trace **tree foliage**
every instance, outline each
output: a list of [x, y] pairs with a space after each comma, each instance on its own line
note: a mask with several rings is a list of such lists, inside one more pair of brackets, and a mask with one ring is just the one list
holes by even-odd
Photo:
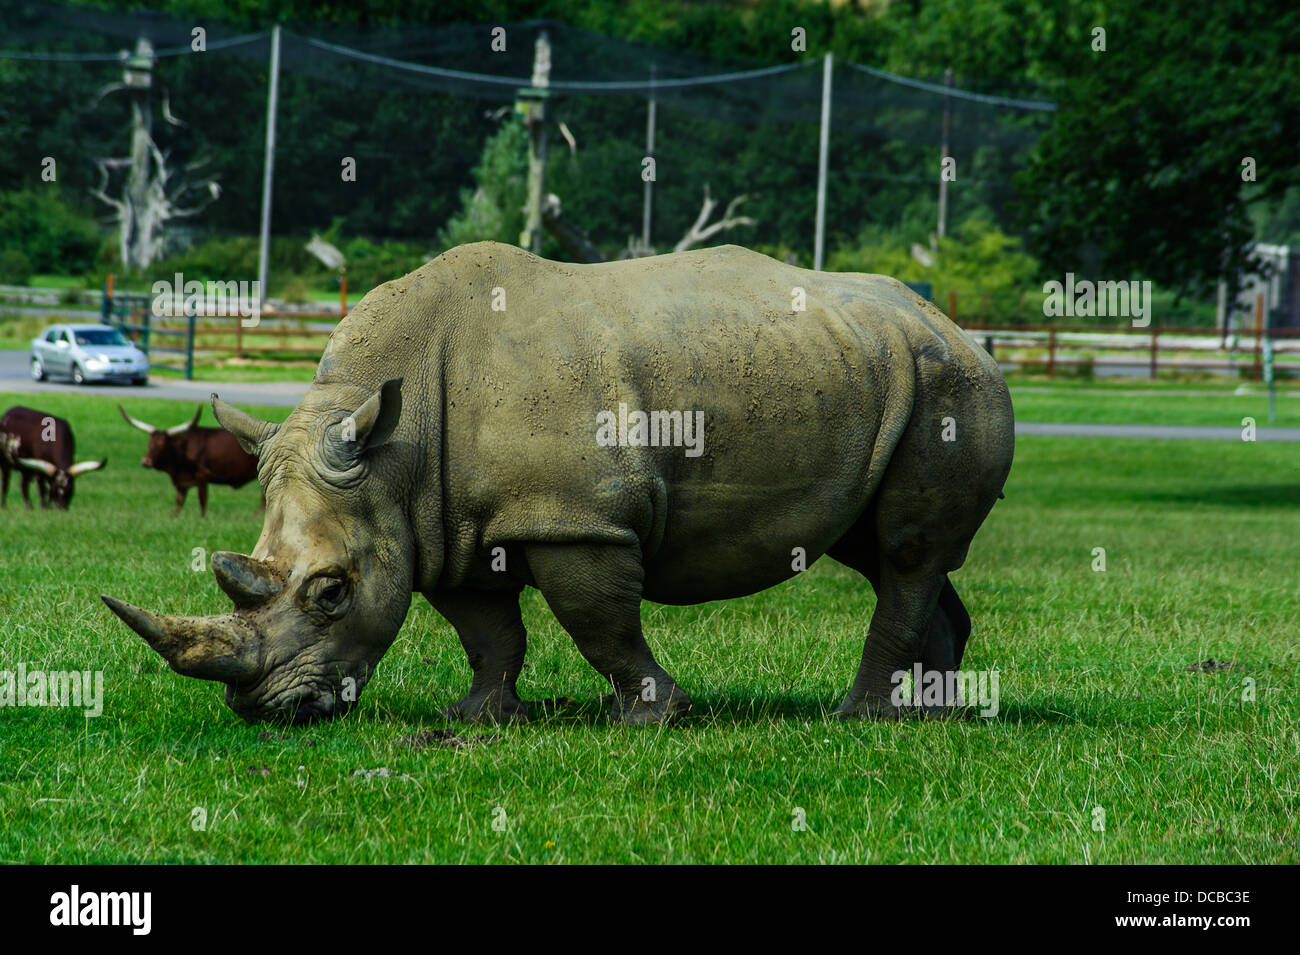
[[[208, 16], [247, 30], [280, 23], [306, 34], [329, 25], [507, 23], [550, 17], [598, 33], [742, 66], [814, 60], [824, 52], [914, 78], [938, 80], [949, 67], [959, 88], [1058, 100], [1052, 129], [1032, 152], [984, 147], [957, 150], [959, 177], [949, 190], [949, 230], [956, 236], [966, 219], [1023, 241], [1048, 276], [1068, 271], [1145, 277], [1193, 292], [1242, 262], [1250, 239], [1297, 235], [1300, 201], [1286, 191], [1297, 179], [1300, 99], [1292, 92], [1300, 55], [1300, 10], [1287, 0], [1078, 0], [901, 0], [836, 4], [803, 0], [770, 0], [761, 4], [652, 0], [377, 0], [322, 4], [306, 0], [83, 0], [83, 5], [119, 10], [155, 8], [198, 22]], [[274, 223], [277, 234], [307, 235], [341, 216], [352, 239], [395, 239], [428, 250], [481, 235], [517, 242], [523, 151], [519, 126], [484, 115], [501, 104], [361, 82], [363, 68], [344, 65], [327, 78], [288, 69], [282, 77]], [[807, 255], [812, 245], [817, 153], [815, 106], [803, 120], [759, 125], [660, 109], [652, 241], [660, 245], [679, 236], [694, 218], [706, 183], [715, 197], [750, 194], [745, 208], [758, 222], [747, 243]], [[11, 147], [0, 153], [0, 183], [31, 187], [42, 156], [57, 156], [65, 199], [79, 206], [95, 175], [91, 156], [121, 154], [125, 125], [106, 110], [87, 109], [104, 76], [90, 67], [0, 60], [0, 132]], [[159, 66], [160, 81], [191, 93], [172, 107], [191, 125], [173, 146], [178, 164], [203, 151], [217, 157], [224, 197], [203, 214], [210, 233], [253, 234], [257, 227], [266, 62], [231, 57], [176, 57]], [[561, 195], [566, 215], [610, 251], [640, 232], [645, 101], [640, 96], [554, 98], [553, 121], [563, 120], [578, 142], [572, 154], [553, 133], [547, 189]], [[933, 205], [940, 156], [931, 139], [853, 134], [838, 126], [832, 133], [828, 246], [854, 248], [864, 235], [906, 230], [906, 243], [927, 243], [929, 226], [916, 211]], [[356, 159], [358, 184], [340, 180], [340, 158]], [[793, 27], [807, 30], [807, 51], [791, 50]], [[1095, 29], [1105, 29], [1106, 52], [1093, 51]], [[1254, 159], [1255, 182], [1241, 180], [1246, 158]], [[837, 117], [864, 107], [838, 100]]]
[[[1294, 80], [1300, 70], [1300, 8], [1289, 2], [1186, 3], [1181, 0], [1146, 0], [1139, 4], [1115, 4], [1103, 21], [1106, 51], [1082, 43], [1057, 51], [1069, 80], [1061, 86], [1059, 119], [1018, 181], [1025, 198], [1023, 214], [1033, 248], [1049, 270], [1140, 274], [1174, 288], [1195, 291], [1244, 264], [1255, 229], [1249, 213], [1251, 205], [1279, 202], [1300, 173], [1300, 154], [1295, 147], [1300, 115]], [[1256, 180], [1243, 181], [1249, 159]]]
[[25, 259], [30, 273], [79, 274], [92, 267], [100, 242], [100, 234], [94, 220], [66, 202], [56, 185], [41, 188], [30, 188], [0, 194], [0, 252], [9, 252], [10, 274], [21, 272], [19, 255]]

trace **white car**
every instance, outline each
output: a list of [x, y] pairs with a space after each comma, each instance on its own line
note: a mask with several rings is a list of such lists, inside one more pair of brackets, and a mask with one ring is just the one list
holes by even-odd
[[78, 384], [94, 381], [128, 381], [139, 386], [147, 383], [149, 372], [148, 358], [115, 327], [99, 324], [59, 324], [47, 328], [43, 334], [32, 341], [31, 375], [37, 381], [43, 381], [52, 376], [67, 376]]

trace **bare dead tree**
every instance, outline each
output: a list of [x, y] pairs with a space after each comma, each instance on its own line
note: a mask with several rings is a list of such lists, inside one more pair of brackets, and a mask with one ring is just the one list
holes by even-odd
[[735, 209], [749, 197], [746, 193], [734, 198], [728, 203], [721, 219], [711, 224], [708, 222], [717, 206], [717, 201], [710, 197], [707, 184], [704, 191], [704, 199], [699, 215], [686, 234], [674, 246], [674, 252], [686, 251], [720, 233], [742, 226], [751, 226], [757, 224], [752, 217], [735, 215]]
[[[101, 180], [91, 194], [112, 208], [119, 227], [119, 253], [124, 266], [131, 269], [144, 268], [162, 254], [165, 222], [196, 215], [220, 196], [220, 188], [215, 176], [196, 178], [194, 174], [206, 164], [206, 158], [186, 164], [179, 175], [168, 167], [169, 154], [160, 150], [153, 138], [149, 90], [152, 85], [152, 71], [155, 59], [151, 42], [142, 36], [137, 41], [135, 53], [127, 59], [123, 82], [105, 87], [96, 97], [96, 102], [115, 91], [126, 90], [131, 96], [132, 129], [130, 157], [96, 158]], [[161, 115], [171, 126], [185, 126], [172, 112], [170, 101], [164, 91]], [[109, 194], [109, 186], [117, 171], [126, 172], [119, 197]], [[185, 206], [186, 197], [198, 193], [196, 204]]]
[[[582, 228], [564, 216], [561, 200], [554, 194], [547, 194], [542, 201], [541, 216], [543, 228], [552, 235], [575, 261], [589, 263], [605, 261], [603, 254]], [[673, 252], [685, 251], [707, 241], [716, 235], [743, 226], [752, 226], [757, 223], [753, 218], [736, 214], [737, 208], [748, 198], [748, 194], [739, 195], [729, 202], [719, 220], [710, 223], [719, 203], [712, 198], [706, 183], [701, 209], [692, 225], [674, 247]], [[655, 247], [642, 244], [639, 238], [629, 236], [627, 246], [616, 256], [620, 260], [657, 255]], [[569, 128], [561, 122], [560, 129], [572, 153], [576, 155], [576, 140]]]

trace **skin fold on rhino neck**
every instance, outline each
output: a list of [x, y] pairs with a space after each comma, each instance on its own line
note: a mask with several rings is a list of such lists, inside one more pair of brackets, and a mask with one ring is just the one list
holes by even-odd
[[265, 719], [298, 723], [341, 715], [351, 709], [405, 620], [412, 594], [415, 548], [411, 522], [411, 445], [393, 439], [401, 417], [401, 379], [390, 379], [371, 392], [357, 386], [314, 388], [282, 425], [269, 424], [214, 399], [216, 416], [258, 460], [258, 477], [268, 499], [262, 534], [250, 555], [215, 552], [211, 565], [219, 586], [234, 603], [233, 612], [213, 617], [172, 617], [150, 613], [105, 595], [105, 603], [183, 675], [225, 683], [227, 705], [248, 722]]
[[294, 709], [308, 716], [333, 716], [349, 710], [403, 624], [411, 598], [413, 551], [406, 500], [373, 473], [393, 469], [402, 450], [396, 441], [377, 449], [345, 470], [322, 460], [323, 434], [345, 416], [336, 409], [320, 412], [299, 408], [259, 453], [259, 471], [268, 495], [267, 515], [251, 560], [285, 581], [276, 595], [254, 611], [264, 646], [261, 677], [254, 686], [232, 687], [227, 696], [231, 707], [246, 717]]

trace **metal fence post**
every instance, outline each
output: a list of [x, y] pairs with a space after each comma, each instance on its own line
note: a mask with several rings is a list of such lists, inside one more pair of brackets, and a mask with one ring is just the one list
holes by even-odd
[[829, 52], [824, 55], [820, 130], [819, 135], [818, 181], [816, 197], [815, 218], [814, 255], [813, 269], [820, 272], [823, 267], [824, 252], [825, 214], [827, 189], [829, 137], [830, 133], [833, 61], [833, 55]]
[[186, 351], [185, 376], [187, 380], [193, 380], [194, 346], [196, 332], [197, 314], [197, 309], [190, 308], [188, 318], [188, 330]]
[[1255, 331], [1254, 364], [1252, 375], [1252, 380], [1259, 380], [1262, 376], [1262, 343], [1264, 308], [1264, 293], [1259, 293], [1256, 300]]

